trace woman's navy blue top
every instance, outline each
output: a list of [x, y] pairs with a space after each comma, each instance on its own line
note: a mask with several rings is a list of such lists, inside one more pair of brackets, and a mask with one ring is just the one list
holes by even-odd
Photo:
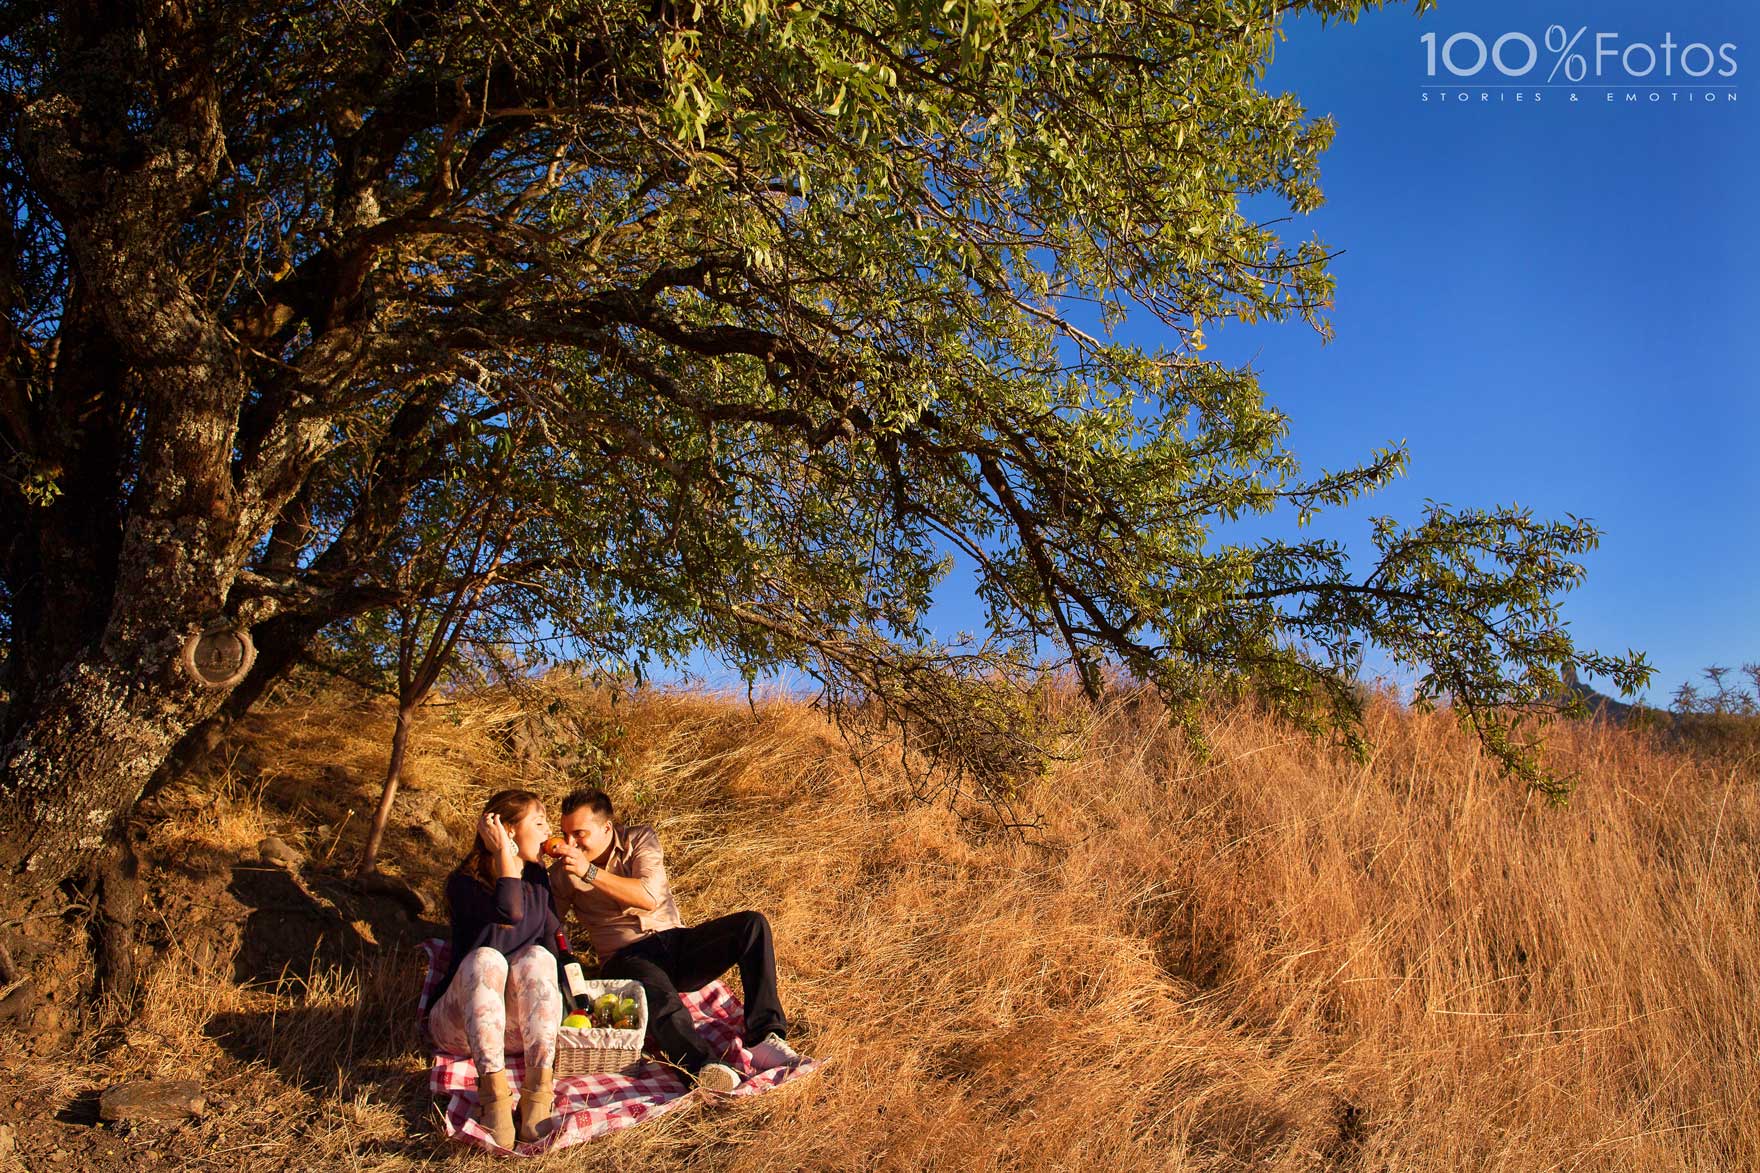
[[525, 862], [520, 877], [499, 878], [492, 889], [465, 872], [455, 871], [448, 879], [445, 892], [451, 915], [451, 957], [448, 971], [436, 989], [429, 1006], [437, 1004], [466, 955], [475, 949], [488, 946], [510, 957], [530, 944], [539, 944], [555, 956], [555, 936], [561, 929], [547, 872], [540, 863]]

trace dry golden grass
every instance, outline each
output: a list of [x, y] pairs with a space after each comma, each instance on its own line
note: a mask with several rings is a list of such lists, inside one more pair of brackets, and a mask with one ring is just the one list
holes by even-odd
[[[977, 832], [948, 807], [913, 805], [903, 779], [878, 761], [858, 773], [836, 732], [800, 702], [656, 693], [620, 705], [622, 753], [639, 815], [658, 824], [687, 921], [754, 906], [776, 927], [785, 1002], [806, 1027], [806, 1049], [833, 1062], [817, 1079], [725, 1109], [686, 1112], [531, 1165], [536, 1169], [1002, 1169], [1723, 1170], [1760, 1168], [1760, 941], [1760, 797], [1751, 763], [1697, 761], [1599, 723], [1554, 729], [1556, 759], [1583, 779], [1567, 809], [1512, 791], [1446, 714], [1413, 715], [1383, 700], [1370, 713], [1376, 756], [1360, 766], [1243, 707], [1209, 715], [1213, 758], [1194, 761], [1155, 704], [1124, 696], [1088, 720], [1081, 754], [1025, 798], [1045, 823], [1032, 842]], [[226, 1167], [381, 1168], [492, 1163], [436, 1143], [409, 1016], [417, 978], [407, 950], [386, 949], [271, 990], [239, 990], [217, 959], [172, 958], [159, 969], [121, 1066], [167, 1073], [221, 1044], [240, 1060], [202, 1134], [251, 1138]], [[182, 795], [157, 849], [243, 856], [265, 828], [289, 836], [364, 803], [324, 769], [340, 764], [370, 792], [383, 765], [389, 713], [300, 704], [256, 717], [225, 768]], [[428, 715], [415, 746], [414, 776], [456, 838], [452, 850], [393, 834], [387, 864], [434, 893], [487, 789], [521, 780], [497, 744], [515, 709], [503, 701], [473, 701]], [[350, 859], [359, 837], [348, 828], [302, 840], [308, 851]], [[523, 779], [554, 796], [563, 778]]]

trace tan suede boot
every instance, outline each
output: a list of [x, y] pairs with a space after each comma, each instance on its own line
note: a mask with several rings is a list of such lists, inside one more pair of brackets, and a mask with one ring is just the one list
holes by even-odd
[[511, 1149], [515, 1143], [516, 1135], [513, 1117], [513, 1095], [506, 1071], [502, 1070], [478, 1077], [478, 1119], [500, 1147]]
[[528, 1071], [522, 1086], [519, 1104], [519, 1118], [518, 1139], [522, 1142], [530, 1142], [540, 1139], [539, 1127], [552, 1118], [554, 1111], [554, 1093], [553, 1068], [547, 1067], [534, 1071]]

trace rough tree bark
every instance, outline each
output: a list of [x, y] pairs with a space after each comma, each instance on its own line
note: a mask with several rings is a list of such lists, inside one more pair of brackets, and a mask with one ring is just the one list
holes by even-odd
[[[89, 73], [84, 82], [29, 106], [21, 120], [21, 153], [66, 231], [79, 317], [90, 325], [80, 340], [91, 353], [107, 346], [117, 361], [127, 404], [150, 405], [116, 563], [111, 606], [86, 610], [87, 622], [102, 619], [96, 636], [18, 706], [3, 759], [0, 805], [7, 826], [0, 863], [39, 884], [57, 882], [92, 862], [176, 738], [224, 698], [178, 677], [178, 650], [187, 637], [221, 609], [246, 545], [239, 498], [229, 468], [236, 410], [244, 389], [243, 373], [217, 327], [164, 251], [183, 209], [212, 179], [224, 146], [199, 48], [165, 58], [156, 97], [165, 116], [146, 153], [127, 151], [107, 129], [132, 101], [118, 64], [137, 53], [127, 39], [147, 31], [122, 20], [104, 31], [101, 12], [72, 13], [69, 41], [86, 45], [76, 65]], [[163, 47], [167, 32], [191, 33], [189, 13], [172, 8], [141, 13]], [[72, 585], [45, 565], [43, 587], [58, 592]], [[90, 369], [86, 354], [74, 354], [73, 371]]]
[[[23, 604], [61, 617], [10, 707], [0, 761], [0, 872], [12, 888], [37, 893], [96, 866], [152, 775], [179, 739], [226, 700], [226, 690], [203, 687], [180, 668], [181, 645], [217, 615], [253, 622], [270, 608], [233, 597], [233, 585], [255, 545], [302, 483], [320, 451], [326, 421], [319, 416], [275, 421], [259, 435], [241, 438], [241, 410], [253, 387], [240, 347], [192, 290], [170, 251], [189, 206], [209, 187], [225, 153], [213, 75], [203, 55], [208, 41], [189, 8], [172, 2], [112, 13], [99, 4], [71, 10], [66, 18], [65, 84], [20, 112], [19, 153], [63, 229], [73, 284], [67, 313], [78, 328], [63, 333], [51, 395], [34, 424], [65, 430], [63, 478], [78, 474], [63, 526], [42, 525]], [[83, 500], [88, 480], [128, 495], [107, 517]], [[150, 102], [149, 131], [137, 137], [116, 133], [143, 101]], [[123, 422], [70, 413], [80, 402], [116, 404]], [[352, 339], [342, 331], [315, 344], [327, 357], [347, 353]], [[116, 443], [117, 428], [140, 429], [132, 446]]]

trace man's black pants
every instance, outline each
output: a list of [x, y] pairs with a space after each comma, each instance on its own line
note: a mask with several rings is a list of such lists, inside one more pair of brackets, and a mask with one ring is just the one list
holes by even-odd
[[696, 1030], [678, 992], [699, 990], [737, 964], [744, 990], [745, 1042], [750, 1047], [773, 1032], [786, 1038], [787, 1024], [778, 999], [772, 937], [768, 920], [760, 913], [748, 911], [721, 917], [696, 926], [664, 930], [627, 945], [602, 964], [602, 978], [639, 981], [646, 990], [649, 1014], [646, 1048], [692, 1073], [722, 1058]]

